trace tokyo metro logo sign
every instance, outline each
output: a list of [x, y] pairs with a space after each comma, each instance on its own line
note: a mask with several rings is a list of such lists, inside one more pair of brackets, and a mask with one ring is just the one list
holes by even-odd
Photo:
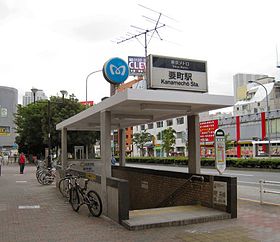
[[129, 68], [126, 62], [123, 60], [117, 57], [109, 60], [104, 64], [103, 69], [103, 75], [104, 77], [109, 83], [114, 84], [120, 84], [124, 82], [127, 78], [129, 74]]

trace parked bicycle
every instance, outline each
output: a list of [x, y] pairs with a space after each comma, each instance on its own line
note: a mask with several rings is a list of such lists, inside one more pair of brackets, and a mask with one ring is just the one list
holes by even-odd
[[88, 181], [90, 180], [86, 179], [85, 178], [85, 183], [84, 187], [81, 187], [78, 182], [78, 177], [74, 177], [74, 182], [71, 187], [69, 193], [70, 193], [70, 197], [69, 201], [74, 211], [78, 212], [80, 207], [85, 204], [88, 208], [90, 212], [93, 216], [98, 217], [101, 215], [102, 211], [102, 204], [101, 200], [99, 196], [95, 191], [91, 190], [87, 192]]
[[65, 197], [69, 199], [70, 195], [69, 197], [69, 192], [72, 185], [72, 183], [73, 175], [69, 173], [69, 171], [73, 165], [76, 165], [74, 164], [70, 164], [66, 169], [66, 173], [65, 177], [61, 178], [58, 184], [59, 190], [63, 197]]
[[55, 168], [49, 168], [45, 167], [44, 162], [39, 162], [37, 168], [36, 173], [36, 177], [38, 182], [43, 185], [48, 185], [53, 183], [55, 178]]

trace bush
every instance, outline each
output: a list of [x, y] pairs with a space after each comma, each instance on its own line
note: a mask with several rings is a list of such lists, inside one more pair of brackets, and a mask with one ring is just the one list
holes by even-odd
[[[233, 158], [229, 157], [226, 161], [227, 163], [227, 167], [251, 168], [267, 168], [280, 169], [280, 159], [278, 158], [260, 158], [262, 159], [256, 158]], [[174, 165], [188, 165], [188, 157], [126, 157], [126, 161], [130, 163], [138, 163], [151, 164]], [[201, 158], [201, 166], [208, 167], [214, 167], [215, 165], [215, 159], [213, 158]]]

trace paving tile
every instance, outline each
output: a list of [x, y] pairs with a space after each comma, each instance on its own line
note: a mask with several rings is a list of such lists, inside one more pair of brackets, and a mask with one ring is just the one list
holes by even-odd
[[[183, 241], [224, 242], [228, 241], [233, 242], [247, 241], [280, 242], [280, 206], [262, 206], [257, 203], [253, 203], [248, 201], [238, 201], [238, 218], [203, 223], [203, 224], [186, 225], [163, 228], [155, 228], [139, 231], [128, 231], [125, 228], [105, 217], [96, 218], [89, 216], [86, 208], [79, 213], [74, 212], [69, 204], [60, 195], [55, 186], [43, 186], [38, 183], [35, 176], [35, 167], [30, 166], [26, 166], [25, 174], [19, 175], [19, 166], [9, 166], [2, 169], [3, 174], [0, 178], [0, 242], [90, 242], [95, 241], [130, 242], [156, 242]], [[40, 205], [39, 209], [18, 209], [18, 205]], [[28, 181], [25, 183], [15, 183], [19, 180], [23, 180]]]

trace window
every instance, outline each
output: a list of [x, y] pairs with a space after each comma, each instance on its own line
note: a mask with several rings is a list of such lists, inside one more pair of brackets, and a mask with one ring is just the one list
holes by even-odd
[[141, 130], [145, 130], [145, 125], [141, 125], [140, 128], [141, 126]]
[[182, 139], [183, 135], [183, 133], [181, 132], [177, 132], [176, 135], [177, 140], [178, 139]]
[[157, 135], [157, 140], [161, 140], [162, 135], [160, 131]]
[[157, 121], [157, 128], [163, 127], [163, 121], [159, 121], [158, 123]]
[[172, 126], [173, 124], [173, 120], [171, 118], [170, 120], [166, 120], [167, 124], [167, 126]]
[[148, 129], [153, 129], [153, 125], [154, 127], [153, 123], [149, 123], [148, 125]]
[[184, 117], [179, 117], [181, 118], [177, 118], [176, 121], [177, 121], [177, 125], [184, 124]]

